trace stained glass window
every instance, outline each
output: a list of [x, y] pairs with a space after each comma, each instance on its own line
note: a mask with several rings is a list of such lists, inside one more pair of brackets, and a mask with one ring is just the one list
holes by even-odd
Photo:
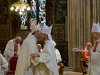
[[[23, 10], [24, 11], [20, 13], [20, 25], [21, 23], [20, 28], [22, 30], [27, 30], [28, 28], [28, 17], [27, 19], [28, 15], [27, 17], [27, 12]], [[27, 0], [19, 0], [22, 2], [27, 2]]]
[[31, 15], [32, 19], [37, 21], [37, 4], [36, 0], [31, 0], [30, 4], [32, 9], [32, 11]]
[[24, 14], [20, 15], [21, 23], [21, 28], [20, 26], [21, 30], [27, 30], [28, 29], [27, 22], [27, 12], [21, 12]]
[[46, 23], [46, 1], [44, 0], [38, 0], [39, 8], [39, 21], [42, 23]]
[[[31, 16], [32, 20], [37, 22], [38, 23], [46, 23], [46, 0], [30, 0], [29, 5], [30, 3], [31, 9]], [[21, 25], [20, 29], [22, 30], [26, 30], [31, 29], [27, 27], [31, 27], [27, 25], [31, 25], [27, 23], [29, 23], [28, 20], [29, 22], [28, 18], [29, 20], [27, 12], [23, 12], [23, 13], [20, 17], [21, 21]]]

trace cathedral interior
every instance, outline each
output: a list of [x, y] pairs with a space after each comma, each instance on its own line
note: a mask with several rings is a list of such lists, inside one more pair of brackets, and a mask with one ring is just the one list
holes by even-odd
[[[25, 39], [30, 31], [30, 18], [33, 18], [34, 21], [34, 18], [37, 22], [41, 22], [44, 20], [45, 20], [47, 25], [49, 26], [49, 25], [53, 24], [52, 33], [51, 32], [53, 40], [55, 40], [56, 44], [56, 48], [60, 51], [63, 64], [70, 69], [80, 72], [81, 71], [80, 66], [81, 51], [85, 48], [85, 46], [88, 41], [94, 43], [94, 41], [91, 36], [91, 29], [93, 22], [97, 23], [100, 22], [100, 0], [23, 0], [25, 1], [30, 5], [31, 9], [32, 10], [22, 13], [24, 14], [19, 14], [19, 13], [15, 11], [11, 11], [10, 8], [14, 2], [19, 1], [17, 0], [0, 0], [0, 47], [1, 53], [3, 53], [6, 45], [9, 40], [14, 38], [17, 36], [21, 36], [23, 41]], [[32, 1], [36, 1], [36, 4], [32, 4]], [[43, 43], [40, 39], [39, 43], [43, 44]], [[36, 11], [33, 10], [35, 9], [36, 7]], [[23, 20], [24, 17], [24, 22], [22, 22]], [[35, 8], [33, 7], [35, 6]]]

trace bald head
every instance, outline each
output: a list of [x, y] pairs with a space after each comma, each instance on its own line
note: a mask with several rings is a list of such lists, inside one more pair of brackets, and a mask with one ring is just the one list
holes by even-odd
[[92, 48], [92, 44], [89, 42], [87, 42], [86, 46], [87, 50], [90, 50]]
[[41, 49], [42, 49], [42, 48], [41, 44], [38, 44], [38, 48]]
[[15, 39], [15, 43], [18, 44], [21, 42], [21, 37], [19, 36], [18, 35]]
[[38, 48], [39, 52], [40, 52], [42, 48], [41, 44], [36, 45], [38, 46]]

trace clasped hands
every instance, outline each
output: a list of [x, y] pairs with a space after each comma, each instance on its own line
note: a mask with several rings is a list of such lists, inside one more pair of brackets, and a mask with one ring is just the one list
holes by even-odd
[[32, 53], [31, 56], [33, 58], [41, 56], [38, 54], [40, 53]]

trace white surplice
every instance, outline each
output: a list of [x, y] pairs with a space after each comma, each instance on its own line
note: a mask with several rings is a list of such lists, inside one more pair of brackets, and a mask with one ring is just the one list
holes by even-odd
[[7, 60], [3, 57], [1, 53], [0, 54], [0, 75], [4, 75], [5, 73], [6, 71], [7, 73], [8, 68], [8, 64]]
[[31, 58], [31, 54], [34, 53], [38, 53], [37, 42], [37, 40], [35, 36], [33, 35], [28, 36], [23, 42], [22, 47], [22, 49], [20, 55], [19, 55], [16, 68], [15, 75], [33, 75], [34, 71], [34, 65], [37, 65], [39, 63], [38, 58], [39, 57], [33, 58], [35, 59]]
[[35, 71], [35, 75], [59, 75], [57, 64], [56, 59], [55, 49], [50, 40], [46, 40], [44, 46], [44, 47], [41, 53], [40, 54], [40, 59], [39, 57], [40, 64], [39, 64], [36, 66], [35, 66], [37, 70]]
[[89, 55], [91, 55], [89, 61], [88, 71], [88, 75], [100, 75], [100, 39], [95, 42], [99, 42], [96, 49], [96, 52], [93, 52], [94, 46], [93, 47], [91, 50], [91, 54]]
[[[9, 62], [10, 58], [14, 56], [14, 45], [15, 39], [9, 41], [8, 42], [5, 49], [4, 53], [5, 57]], [[18, 44], [17, 56], [18, 54], [19, 56], [20, 50], [20, 44]]]

